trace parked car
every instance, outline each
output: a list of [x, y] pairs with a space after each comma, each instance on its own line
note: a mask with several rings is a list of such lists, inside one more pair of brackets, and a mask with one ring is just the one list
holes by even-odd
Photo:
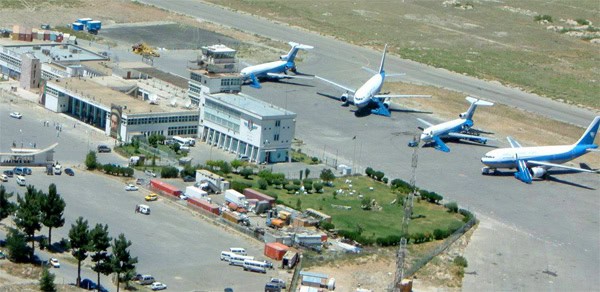
[[12, 177], [14, 176], [14, 172], [11, 170], [6, 170], [2, 173], [8, 177]]
[[70, 168], [66, 168], [64, 171], [64, 173], [70, 176], [74, 176], [74, 171]]
[[33, 174], [32, 173], [32, 169], [27, 167], [25, 167], [23, 168], [24, 174], [29, 175]]
[[153, 172], [155, 171], [150, 170], [146, 170], [144, 171], [145, 175], [153, 177], [156, 177], [156, 173]]
[[20, 119], [22, 118], [22, 114], [18, 112], [11, 112], [10, 115], [10, 117], [17, 118], [15, 119]]
[[137, 186], [132, 184], [128, 184], [127, 186], [126, 184], [125, 190], [128, 191], [138, 191], [138, 187]]
[[155, 291], [158, 290], [162, 290], [167, 289], [167, 285], [164, 284], [160, 282], [154, 282], [153, 284], [152, 282], [151, 289]]
[[192, 176], [186, 175], [188, 176], [183, 177], [183, 181], [186, 182], [195, 182], [195, 178], [196, 177]]
[[8, 176], [4, 174], [3, 174], [1, 175], [0, 176], [0, 181], [7, 182], [8, 180]]
[[98, 285], [93, 281], [87, 278], [81, 280], [79, 286], [81, 288], [89, 290], [97, 290], [101, 292], [107, 292], [109, 291], [102, 286], [98, 287]]
[[286, 282], [284, 280], [277, 278], [271, 278], [269, 282], [270, 283], [276, 284], [277, 285], [281, 288], [286, 288]]
[[49, 262], [49, 265], [55, 268], [60, 268], [60, 264], [59, 260], [55, 258], [51, 258]]
[[0, 259], [6, 259], [6, 255], [0, 250]]
[[187, 195], [183, 194], [182, 194], [178, 197], [182, 200], [187, 200], [189, 197]]
[[22, 167], [17, 167], [13, 168], [13, 171], [14, 175], [20, 176], [18, 175], [24, 175], [24, 172]]
[[142, 185], [146, 184], [146, 180], [142, 178], [137, 178], [136, 181], [136, 185]]
[[154, 193], [152, 193], [150, 194], [145, 197], [146, 202], [147, 201], [156, 201], [158, 199], [158, 195]]
[[97, 148], [98, 153], [104, 153], [102, 152], [110, 153], [111, 151], [110, 147], [106, 145], [98, 145]]

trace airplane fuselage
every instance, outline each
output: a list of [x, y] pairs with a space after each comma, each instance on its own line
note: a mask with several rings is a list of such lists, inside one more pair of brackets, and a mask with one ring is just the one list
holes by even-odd
[[426, 142], [424, 143], [432, 142], [435, 135], [441, 138], [445, 138], [448, 133], [457, 133], [461, 132], [463, 127], [467, 122], [469, 120], [463, 119], [456, 119], [451, 121], [450, 121], [428, 127], [428, 128], [424, 129], [421, 135], [421, 141]]
[[587, 149], [599, 147], [593, 144], [591, 145], [571, 145], [549, 146], [532, 147], [510, 148], [505, 148], [493, 150], [487, 153], [482, 157], [481, 162], [485, 165], [491, 168], [517, 168], [517, 159], [526, 161], [531, 160], [559, 164], [567, 162], [587, 153]]
[[359, 109], [366, 107], [370, 103], [373, 96], [379, 93], [383, 84], [385, 78], [384, 73], [380, 73], [373, 76], [357, 90], [354, 94], [354, 103]]
[[253, 75], [257, 78], [268, 78], [268, 73], [276, 73], [278, 74], [286, 72], [286, 67], [289, 63], [286, 61], [274, 61], [272, 62], [266, 63], [247, 67], [241, 70], [240, 72], [244, 79], [245, 80], [250, 79], [250, 76]]

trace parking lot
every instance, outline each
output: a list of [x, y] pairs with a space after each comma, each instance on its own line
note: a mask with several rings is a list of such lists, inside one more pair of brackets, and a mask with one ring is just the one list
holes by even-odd
[[[32, 168], [32, 175], [26, 176], [27, 182], [45, 191], [51, 183], [56, 183], [59, 192], [66, 202], [65, 219], [65, 227], [53, 230], [53, 238], [56, 242], [62, 237], [67, 237], [70, 226], [80, 215], [86, 218], [91, 226], [97, 223], [108, 224], [111, 236], [116, 237], [120, 233], [124, 233], [133, 244], [131, 248], [132, 255], [138, 257], [137, 272], [145, 274], [150, 274], [174, 291], [198, 290], [218, 291], [228, 286], [241, 291], [257, 291], [263, 289], [266, 282], [272, 277], [284, 277], [286, 272], [281, 272], [277, 269], [270, 270], [265, 274], [246, 272], [240, 267], [233, 267], [220, 260], [220, 252], [231, 247], [243, 247], [253, 256], [259, 259], [266, 259], [263, 255], [263, 244], [204, 221], [193, 212], [174, 202], [161, 198], [154, 202], [145, 202], [143, 197], [149, 193], [144, 190], [128, 192], [124, 190], [127, 179], [92, 173], [83, 169], [82, 162], [87, 151], [87, 127], [80, 125], [73, 128], [73, 121], [59, 116], [52, 116], [66, 125], [70, 122], [71, 128], [64, 127], [60, 137], [56, 137], [56, 132], [44, 128], [42, 118], [46, 111], [41, 108], [24, 103], [0, 106], [0, 134], [2, 138], [0, 151], [6, 151], [10, 148], [12, 140], [19, 140], [21, 132], [12, 130], [16, 128], [26, 129], [29, 133], [23, 136], [23, 143], [28, 143], [28, 139], [34, 139], [39, 146], [58, 141], [60, 145], [56, 148], [55, 159], [61, 160], [61, 164], [74, 168], [75, 176], [60, 175], [46, 176], [46, 169], [42, 167]], [[23, 194], [25, 188], [17, 185], [15, 179], [11, 178], [8, 182], [2, 182], [8, 191]], [[113, 153], [98, 154], [100, 160], [105, 163], [115, 161], [126, 162]], [[141, 203], [148, 204], [152, 210], [151, 215], [143, 215], [135, 212], [135, 206]], [[23, 120], [12, 119], [6, 114], [17, 107], [23, 114]], [[90, 146], [106, 142], [106, 138], [97, 132], [94, 136], [100, 140], [90, 139]], [[66, 278], [67, 282], [74, 281], [76, 275], [72, 274], [72, 279]], [[43, 228], [39, 234], [47, 234], [47, 229]], [[13, 167], [0, 167], [1, 172]], [[105, 276], [101, 281], [108, 282]], [[90, 270], [87, 266], [82, 270]]]

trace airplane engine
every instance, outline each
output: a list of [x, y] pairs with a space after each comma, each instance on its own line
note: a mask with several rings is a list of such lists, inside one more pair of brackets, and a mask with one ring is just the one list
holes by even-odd
[[391, 101], [388, 97], [383, 103], [383, 104], [387, 110], [388, 108], [389, 110], [389, 106], [391, 102]]
[[348, 93], [345, 93], [341, 95], [340, 100], [341, 101], [345, 103], [348, 101]]
[[287, 60], [287, 55], [281, 55], [280, 58], [280, 60], [285, 61]]
[[541, 178], [546, 175], [547, 171], [545, 168], [541, 167], [533, 167], [532, 169], [531, 167], [532, 176], [536, 178]]
[[465, 118], [467, 116], [467, 112], [466, 112], [459, 114], [459, 118]]

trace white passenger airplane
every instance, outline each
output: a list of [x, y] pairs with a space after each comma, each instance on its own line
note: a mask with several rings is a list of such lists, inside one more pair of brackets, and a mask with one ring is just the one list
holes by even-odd
[[287, 72], [289, 70], [295, 73], [297, 72], [294, 60], [297, 54], [298, 50], [309, 50], [314, 48], [308, 45], [305, 45], [293, 42], [288, 43], [292, 47], [288, 53], [288, 54], [280, 56], [280, 60], [247, 67], [240, 71], [244, 81], [251, 81], [251, 86], [257, 88], [261, 88], [259, 81], [259, 79], [274, 79], [293, 78], [310, 79], [310, 77], [295, 75], [288, 75]]
[[530, 147], [523, 147], [516, 141], [510, 137], [507, 138], [512, 148], [505, 148], [493, 150], [485, 154], [481, 160], [485, 166], [482, 170], [482, 174], [494, 174], [497, 168], [508, 168], [512, 169], [517, 168], [518, 170], [514, 175], [518, 179], [526, 183], [531, 183], [533, 178], [539, 178], [547, 175], [547, 170], [553, 167], [582, 172], [587, 172], [598, 173], [598, 171], [566, 166], [560, 164], [574, 159], [591, 151], [597, 151], [598, 145], [594, 144], [594, 140], [600, 124], [600, 116], [597, 116], [592, 122], [579, 140], [573, 145], [550, 146]]
[[[386, 43], [378, 73], [368, 68], [363, 68], [375, 73], [370, 79], [356, 90], [321, 77], [315, 76], [316, 78], [343, 89], [347, 91], [340, 97], [334, 97], [334, 98], [343, 102], [345, 107], [349, 104], [353, 104], [360, 110], [370, 109], [373, 114], [381, 115], [390, 117], [389, 105], [391, 101], [391, 98], [414, 97], [432, 97], [429, 95], [398, 95], [380, 94], [380, 91], [384, 82], [386, 75], [384, 68], [387, 47]], [[403, 75], [401, 74], [389, 74], [386, 76]]]
[[445, 152], [451, 151], [441, 139], [447, 138], [465, 139], [478, 142], [483, 144], [487, 144], [488, 138], [478, 136], [479, 131], [472, 129], [473, 123], [472, 117], [477, 106], [492, 106], [493, 103], [477, 99], [469, 96], [465, 99], [471, 103], [471, 104], [466, 112], [459, 114], [460, 118], [450, 121], [435, 125], [419, 118], [417, 119], [428, 126], [428, 128], [422, 129], [423, 131], [419, 139], [427, 144], [433, 144], [436, 149]]

